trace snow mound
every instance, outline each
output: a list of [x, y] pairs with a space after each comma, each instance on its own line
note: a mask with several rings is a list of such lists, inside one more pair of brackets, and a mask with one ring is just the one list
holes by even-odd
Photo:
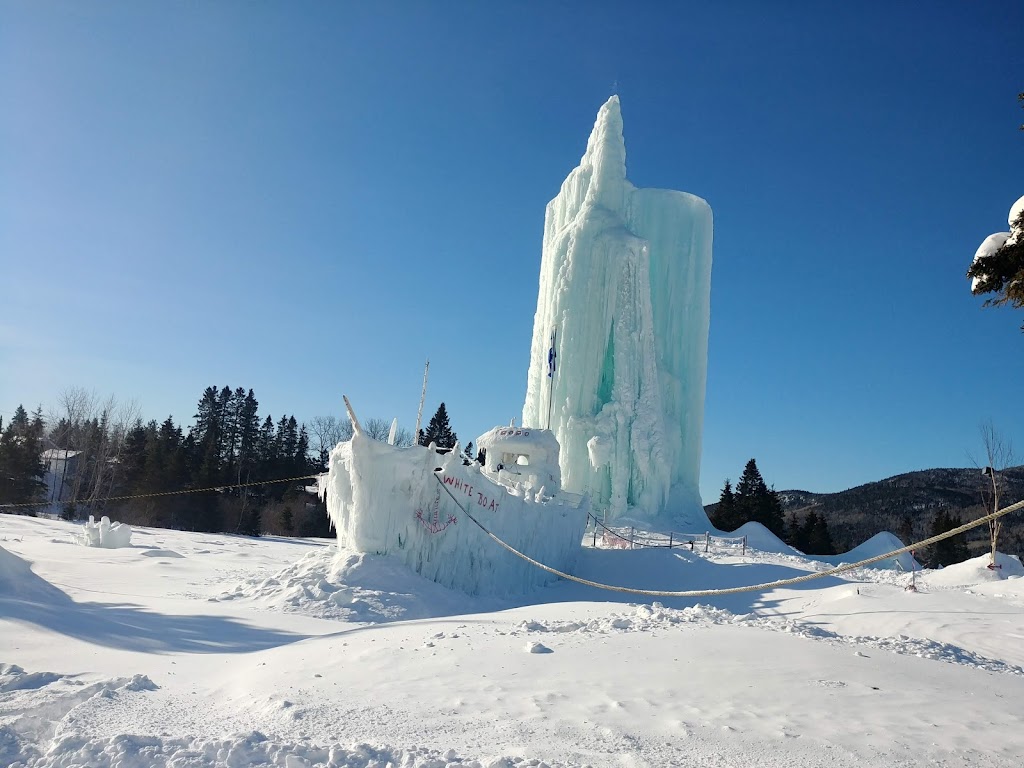
[[424, 618], [505, 607], [505, 603], [494, 599], [472, 598], [419, 576], [395, 558], [328, 548], [314, 551], [269, 577], [254, 577], [239, 583], [215, 599], [223, 601], [241, 599], [257, 601], [271, 608], [310, 615], [318, 618], [360, 623], [376, 623]]
[[746, 537], [748, 547], [764, 552], [779, 554], [803, 556], [800, 552], [786, 544], [762, 524], [755, 522], [746, 522], [729, 535], [734, 536]]
[[[814, 559], [837, 566], [846, 563], [851, 563], [881, 555], [901, 548], [905, 545], [900, 539], [890, 532], [881, 532], [855, 548], [845, 553], [831, 556], [825, 556], [813, 555]], [[922, 568], [909, 553], [903, 553], [897, 556], [880, 561], [866, 567], [879, 568], [899, 568], [906, 571]]]
[[[89, 683], [79, 679], [79, 675], [66, 675], [50, 672], [27, 672], [20, 666], [0, 663], [0, 766], [32, 766], [36, 768], [68, 768], [87, 765], [96, 768], [129, 768], [165, 764], [151, 761], [146, 749], [123, 750], [110, 747], [120, 742], [134, 744], [147, 741], [125, 736], [102, 740], [90, 740], [82, 736], [59, 737], [64, 718], [74, 718], [74, 712], [87, 702], [108, 700], [154, 690], [158, 688], [146, 675], [134, 675], [131, 679], [121, 678], [105, 679]], [[103, 745], [95, 751], [80, 749], [81, 745], [97, 744], [101, 741]]]
[[[0, 607], [6, 600], [22, 603], [45, 604], [63, 603], [67, 601], [67, 596], [60, 590], [33, 572], [26, 561], [0, 546]], [[0, 609], [0, 616], [7, 612]]]
[[1018, 557], [997, 552], [996, 562], [998, 569], [988, 569], [991, 560], [990, 553], [936, 570], [926, 572], [924, 576], [925, 582], [928, 586], [954, 587], [979, 585], [1007, 578], [1024, 576], [1024, 567]]
[[108, 548], [122, 548], [131, 546], [132, 529], [128, 525], [116, 522], [112, 523], [107, 516], [103, 516], [98, 525], [91, 514], [88, 521], [83, 527], [81, 534], [75, 537], [76, 542], [84, 546]]

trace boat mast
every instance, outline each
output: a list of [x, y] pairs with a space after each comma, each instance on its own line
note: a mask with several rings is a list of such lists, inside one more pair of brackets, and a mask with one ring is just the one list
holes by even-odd
[[429, 367], [429, 359], [427, 359], [425, 364], [420, 402], [416, 420], [415, 430], [413, 436], [414, 444], [418, 444], [422, 415], [426, 392]]
[[552, 332], [548, 361], [549, 369], [548, 373], [549, 381], [549, 389], [547, 419], [546, 429], [550, 429], [551, 414], [553, 402], [553, 394], [554, 376], [556, 368], [556, 360], [557, 356], [556, 349], [557, 325]]

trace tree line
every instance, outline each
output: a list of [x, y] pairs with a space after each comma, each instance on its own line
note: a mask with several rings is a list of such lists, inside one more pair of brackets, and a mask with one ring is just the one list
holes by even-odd
[[[749, 521], [761, 523], [785, 543], [806, 554], [819, 555], [838, 554], [824, 514], [812, 505], [785, 514], [782, 502], [777, 492], [766, 484], [757, 467], [755, 460], [751, 458], [734, 490], [730, 480], [726, 479], [719, 501], [709, 512], [709, 521], [721, 530], [732, 531]], [[960, 562], [970, 557], [965, 533], [940, 541], [925, 550], [914, 553], [915, 558], [927, 567], [936, 568]], [[926, 530], [926, 537], [939, 535], [961, 525], [961, 519], [951, 512], [939, 509], [933, 516]], [[907, 545], [914, 540], [912, 521], [906, 514], [893, 531]]]
[[[82, 389], [70, 389], [61, 394], [56, 412], [44, 417], [41, 407], [30, 415], [20, 404], [6, 426], [0, 417], [0, 504], [39, 504], [10, 510], [32, 515], [37, 508], [57, 508], [65, 519], [104, 514], [125, 523], [211, 532], [272, 533], [285, 535], [330, 536], [329, 522], [323, 502], [305, 489], [313, 480], [270, 481], [310, 476], [326, 470], [330, 449], [352, 436], [351, 423], [333, 416], [313, 418], [308, 426], [298, 422], [294, 415], [262, 415], [253, 389], [209, 386], [200, 395], [191, 425], [182, 425], [169, 416], [161, 422], [141, 420], [137, 404], [100, 399]], [[430, 438], [439, 445], [454, 439], [443, 404], [426, 430], [421, 430], [421, 439]], [[386, 440], [390, 436], [391, 422], [371, 417], [363, 423], [363, 432], [373, 439]], [[414, 442], [408, 430], [398, 429], [395, 444], [410, 445]], [[113, 500], [109, 497], [146, 495], [145, 499]], [[196, 491], [181, 495], [153, 495], [181, 491]]]
[[788, 518], [784, 515], [782, 503], [777, 492], [766, 484], [753, 458], [748, 461], [734, 491], [730, 480], [726, 479], [719, 501], [710, 514], [710, 522], [722, 531], [733, 531], [748, 522], [759, 522], [784, 542], [806, 554], [835, 555], [835, 548], [824, 517], [812, 510], [801, 518], [792, 512]]

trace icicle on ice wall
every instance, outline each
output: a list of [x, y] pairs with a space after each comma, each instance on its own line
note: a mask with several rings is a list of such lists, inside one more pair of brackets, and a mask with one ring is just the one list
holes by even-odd
[[[653, 518], [664, 514], [706, 525], [698, 487], [707, 360], [712, 250], [712, 212], [705, 200], [684, 192], [635, 188], [626, 180], [625, 153], [618, 96], [613, 96], [600, 110], [584, 156], [546, 209], [538, 301], [533, 334], [523, 426], [547, 427], [547, 418], [561, 445], [562, 480], [565, 490], [590, 493], [594, 507], [606, 510], [611, 520], [627, 511], [635, 517]], [[549, 378], [549, 349], [552, 330], [557, 327], [557, 371]]]

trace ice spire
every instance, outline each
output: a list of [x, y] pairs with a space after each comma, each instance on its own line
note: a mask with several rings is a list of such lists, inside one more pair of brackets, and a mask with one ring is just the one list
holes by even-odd
[[586, 203], [594, 205], [601, 205], [611, 210], [622, 211], [626, 181], [625, 148], [620, 103], [617, 95], [613, 95], [600, 109], [593, 129], [589, 138], [586, 152], [581, 160], [580, 167], [585, 168], [589, 165], [591, 170]]
[[[591, 494], [594, 505], [614, 518], [629, 511], [636, 517], [654, 517], [666, 512], [706, 526], [698, 489], [709, 314], [712, 222], [710, 209], [702, 199], [682, 192], [635, 189], [625, 177], [625, 152], [619, 98], [613, 95], [600, 109], [581, 162], [566, 178], [558, 195], [547, 205], [540, 279], [523, 425], [539, 427], [549, 422], [559, 441], [563, 488]], [[556, 326], [558, 371], [553, 381], [548, 378], [551, 331]]]

